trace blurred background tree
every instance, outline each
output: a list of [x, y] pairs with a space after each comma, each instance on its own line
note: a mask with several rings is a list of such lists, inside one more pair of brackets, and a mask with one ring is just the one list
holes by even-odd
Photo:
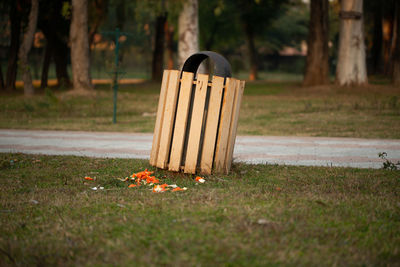
[[[190, 54], [199, 50], [213, 50], [226, 56], [231, 63], [234, 72], [241, 77], [246, 77], [250, 80], [263, 79], [267, 73], [289, 73], [301, 78], [304, 73], [304, 85], [325, 84], [332, 80], [336, 70], [345, 72], [346, 66], [350, 66], [348, 55], [340, 56], [339, 41], [345, 36], [339, 32], [341, 20], [350, 20], [342, 16], [343, 12], [359, 16], [360, 45], [365, 44], [364, 55], [360, 55], [361, 61], [366, 61], [366, 74], [393, 80], [397, 70], [398, 28], [397, 1], [393, 0], [382, 1], [374, 0], [365, 1], [364, 7], [359, 10], [343, 10], [344, 5], [349, 2], [363, 2], [359, 0], [329, 0], [317, 1], [295, 0], [152, 0], [133, 1], [119, 0], [87, 0], [87, 6], [77, 14], [87, 13], [87, 27], [78, 27], [83, 32], [78, 39], [87, 39], [87, 57], [79, 56], [80, 64], [87, 66], [86, 83], [89, 87], [91, 77], [98, 79], [110, 78], [107, 73], [113, 69], [115, 42], [101, 32], [113, 30], [117, 27], [130, 35], [120, 37], [121, 49], [119, 57], [120, 66], [127, 71], [126, 77], [159, 81], [165, 68], [178, 68], [180, 63]], [[71, 87], [71, 76], [83, 75], [83, 71], [71, 71], [75, 61], [72, 50], [74, 46], [70, 34], [76, 30], [71, 29], [74, 10], [72, 0], [39, 0], [39, 9], [38, 20], [32, 48], [28, 55], [28, 63], [34, 80], [41, 80], [41, 88], [49, 86], [48, 79], [56, 79], [56, 83], [60, 88]], [[0, 3], [1, 24], [0, 51], [0, 88], [4, 90], [14, 90], [16, 79], [21, 80], [22, 73], [18, 67], [18, 51], [28, 24], [32, 0], [6, 0]], [[343, 49], [351, 47], [349, 43], [341, 45]], [[358, 66], [358, 73], [363, 72], [362, 67]], [[346, 64], [340, 65], [343, 59], [347, 60]], [[341, 74], [337, 74], [338, 81]], [[86, 2], [80, 0], [76, 3]], [[348, 31], [354, 33], [354, 29]]]

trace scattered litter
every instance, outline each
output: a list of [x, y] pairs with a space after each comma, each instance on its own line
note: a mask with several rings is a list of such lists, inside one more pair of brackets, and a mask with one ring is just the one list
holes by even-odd
[[92, 178], [87, 176], [83, 178], [86, 180], [90, 180], [91, 181], [95, 179]]
[[123, 208], [127, 207], [126, 206], [122, 204], [117, 203], [117, 206]]
[[36, 205], [40, 203], [36, 200], [32, 199], [30, 201], [31, 203]]
[[188, 189], [186, 187], [180, 188], [181, 187], [177, 187], [173, 189], [172, 192], [180, 191], [184, 191]]
[[99, 186], [97, 187], [92, 187], [91, 189], [95, 191], [100, 190], [104, 190], [104, 187]]
[[202, 177], [197, 176], [195, 179], [195, 181], [201, 183], [205, 183], [206, 180]]
[[161, 185], [158, 185], [154, 186], [154, 187], [152, 191], [157, 193], [161, 192], [165, 192], [166, 191], [165, 187], [162, 187]]
[[258, 219], [257, 223], [261, 225], [264, 225], [269, 223], [269, 221], [265, 219]]
[[[169, 191], [174, 192], [185, 191], [189, 188], [185, 187], [180, 187], [176, 184], [160, 184], [160, 180], [154, 176], [151, 176], [154, 172], [147, 169], [146, 170], [134, 173], [128, 177], [122, 178], [116, 178], [117, 180], [128, 183], [128, 188], [137, 188], [143, 186], [149, 186], [153, 187], [150, 190], [155, 193], [159, 193]], [[205, 178], [199, 176], [195, 178], [196, 183], [195, 185], [201, 184], [206, 182]], [[92, 190], [105, 189], [102, 187], [93, 187]], [[164, 175], [161, 179], [167, 178]], [[91, 177], [85, 177], [86, 179]]]

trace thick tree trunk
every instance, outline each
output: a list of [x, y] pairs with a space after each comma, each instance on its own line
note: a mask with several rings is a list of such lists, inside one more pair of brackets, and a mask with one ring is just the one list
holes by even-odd
[[329, 50], [328, 46], [329, 36], [329, 0], [311, 0], [310, 7], [311, 7], [310, 18], [308, 42], [308, 49], [307, 53], [305, 77], [304, 78], [303, 85], [308, 86], [320, 85], [329, 83]]
[[34, 35], [36, 30], [38, 14], [39, 6], [39, 0], [31, 0], [31, 9], [29, 15], [28, 22], [28, 26], [26, 32], [24, 33], [23, 40], [20, 47], [19, 52], [19, 65], [22, 72], [22, 79], [24, 83], [24, 95], [29, 96], [34, 95], [34, 87], [33, 87], [31, 74], [28, 59], [28, 55], [32, 46]]
[[165, 25], [167, 17], [166, 13], [161, 15], [157, 16], [156, 21], [155, 38], [155, 42], [153, 54], [152, 67], [152, 80], [155, 81], [161, 81], [163, 70], [164, 49]]
[[254, 32], [250, 25], [246, 23], [244, 25], [244, 29], [246, 37], [246, 42], [248, 51], [250, 67], [249, 80], [253, 81], [258, 79], [258, 58], [257, 51], [255, 46], [254, 37]]
[[15, 3], [11, 4], [10, 9], [11, 33], [11, 41], [9, 50], [8, 55], [9, 55], [8, 59], [8, 63], [6, 77], [6, 82], [5, 86], [6, 90], [15, 90], [15, 85], [17, 73], [18, 49], [19, 51], [20, 42], [21, 20], [22, 22], [21, 14], [16, 7], [21, 3], [17, 0]]
[[174, 68], [174, 64], [173, 53], [174, 53], [173, 48], [173, 28], [169, 26], [168, 22], [166, 20], [164, 27], [165, 25], [165, 34], [167, 53], [167, 69], [172, 69]]
[[71, 61], [73, 80], [74, 93], [87, 93], [91, 92], [93, 88], [91, 83], [90, 72], [89, 46], [88, 37], [88, 19], [87, 0], [72, 0], [72, 16], [70, 30], [71, 56]]
[[395, 26], [396, 32], [396, 38], [394, 47], [393, 58], [393, 65], [392, 80], [394, 85], [396, 86], [400, 86], [400, 3], [398, 0], [396, 3], [396, 28]]
[[362, 13], [363, 7], [363, 0], [341, 0], [341, 12], [339, 48], [338, 57], [338, 62], [336, 72], [336, 83], [340, 85], [356, 85], [365, 84], [368, 82], [366, 68], [366, 54], [364, 40], [364, 34]]
[[181, 68], [186, 59], [191, 55], [199, 51], [199, 42], [198, 38], [199, 34], [198, 11], [198, 0], [186, 0], [184, 4], [183, 9], [180, 13], [179, 17], [178, 28], [179, 33], [178, 50], [178, 60], [179, 68]]

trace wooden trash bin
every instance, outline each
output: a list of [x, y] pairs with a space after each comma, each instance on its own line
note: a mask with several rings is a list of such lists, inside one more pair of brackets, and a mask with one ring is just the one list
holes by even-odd
[[[192, 55], [185, 61], [182, 71], [174, 70], [165, 70], [163, 75], [151, 153], [150, 158], [150, 164], [159, 168], [195, 174], [199, 172], [203, 174], [220, 173], [228, 173], [231, 166], [235, 141], [240, 106], [245, 84], [245, 82], [231, 77], [231, 67], [227, 60], [219, 54], [209, 51], [204, 51]], [[208, 74], [195, 74], [201, 62], [207, 58], [211, 60], [214, 66], [212, 79], [210, 83]]]

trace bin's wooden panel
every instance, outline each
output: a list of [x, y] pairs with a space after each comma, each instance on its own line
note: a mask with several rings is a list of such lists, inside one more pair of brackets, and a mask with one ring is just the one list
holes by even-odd
[[239, 79], [236, 83], [234, 102], [233, 106], [231, 123], [230, 127], [226, 157], [225, 161], [224, 170], [225, 173], [229, 173], [231, 166], [233, 155], [234, 148], [236, 137], [238, 120], [242, 97], [244, 91], [245, 81], [239, 81]]
[[164, 70], [162, 81], [160, 94], [158, 106], [157, 113], [156, 121], [154, 131], [152, 147], [150, 157], [150, 164], [154, 166], [156, 165], [158, 152], [159, 152], [159, 146], [161, 134], [162, 123], [164, 115], [164, 111], [166, 96], [167, 89], [168, 85], [170, 70]]
[[183, 149], [185, 137], [188, 115], [193, 83], [194, 74], [190, 72], [183, 72], [182, 77], [177, 107], [175, 123], [172, 141], [171, 153], [169, 163], [169, 170], [174, 171], [179, 171], [181, 163]]
[[175, 117], [176, 105], [178, 93], [179, 85], [180, 72], [177, 70], [171, 70], [170, 72], [164, 110], [164, 114], [162, 122], [160, 143], [156, 166], [160, 168], [165, 169], [168, 161], [170, 149], [172, 132], [173, 128], [173, 124]]
[[215, 147], [215, 143], [217, 132], [220, 111], [221, 103], [221, 99], [223, 91], [224, 83], [224, 78], [217, 76], [213, 76], [209, 102], [204, 138], [203, 147], [200, 165], [201, 173], [207, 174], [211, 174], [212, 167]]
[[227, 78], [226, 83], [226, 88], [224, 92], [223, 100], [221, 110], [220, 122], [215, 152], [214, 167], [215, 172], [220, 173], [224, 173], [224, 168], [226, 157], [230, 127], [231, 123], [232, 115], [232, 111], [234, 99], [237, 80], [233, 78]]
[[195, 173], [199, 154], [201, 133], [203, 121], [204, 111], [206, 99], [208, 82], [208, 75], [202, 74], [198, 74], [197, 78], [194, 98], [192, 115], [189, 133], [188, 143], [186, 156], [184, 170], [185, 173]]

